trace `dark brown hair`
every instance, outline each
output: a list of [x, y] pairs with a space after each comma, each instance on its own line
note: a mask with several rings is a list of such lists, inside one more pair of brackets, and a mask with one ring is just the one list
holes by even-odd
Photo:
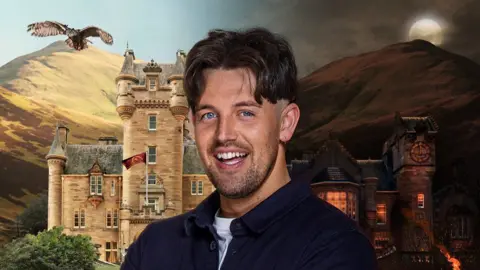
[[285, 99], [291, 102], [295, 102], [297, 94], [297, 68], [290, 44], [281, 36], [263, 28], [252, 28], [242, 31], [230, 31], [218, 29], [210, 31], [205, 39], [201, 40], [194, 45], [187, 55], [184, 76], [184, 86], [189, 106], [194, 113], [196, 105], [203, 92], [205, 84], [204, 69], [217, 69], [222, 68], [226, 69], [247, 68], [256, 76], [255, 100], [262, 105], [262, 97], [274, 104], [279, 100]]

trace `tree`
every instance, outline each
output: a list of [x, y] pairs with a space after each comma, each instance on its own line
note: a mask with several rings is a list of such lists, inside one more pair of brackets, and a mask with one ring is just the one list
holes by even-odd
[[89, 236], [83, 235], [66, 235], [62, 233], [63, 227], [56, 227], [50, 230], [41, 232], [36, 235], [28, 234], [24, 238], [19, 238], [7, 244], [0, 252], [0, 269], [5, 270], [31, 269], [42, 270], [69, 270], [73, 269], [84, 270], [95, 270], [94, 264], [98, 256], [96, 249]]
[[23, 228], [23, 229], [32, 234], [36, 234], [41, 231], [47, 229], [48, 213], [48, 194], [44, 191], [40, 196], [31, 202], [24, 211], [20, 214], [18, 218], [19, 222]]

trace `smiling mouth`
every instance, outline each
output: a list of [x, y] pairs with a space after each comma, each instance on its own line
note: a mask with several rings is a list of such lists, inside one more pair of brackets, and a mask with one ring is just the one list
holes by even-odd
[[240, 152], [221, 152], [223, 153], [218, 153], [214, 155], [217, 160], [222, 163], [226, 165], [236, 165], [243, 161], [249, 154], [248, 153]]

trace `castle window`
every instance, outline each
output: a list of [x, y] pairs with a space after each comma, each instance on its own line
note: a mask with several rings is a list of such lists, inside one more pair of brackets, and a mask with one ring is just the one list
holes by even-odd
[[74, 228], [85, 228], [85, 209], [81, 209], [79, 210], [75, 210], [74, 213]]
[[113, 228], [118, 228], [118, 215], [119, 217], [118, 209], [114, 209], [116, 210], [113, 210]]
[[118, 228], [118, 209], [113, 209], [115, 210], [108, 209], [106, 212], [106, 228]]
[[156, 212], [158, 212], [159, 204], [158, 198], [148, 198], [148, 202], [147, 205], [150, 206], [154, 206], [155, 213]]
[[111, 210], [107, 210], [106, 215], [106, 227], [108, 228], [112, 228], [112, 212]]
[[194, 195], [203, 195], [203, 181], [199, 180], [193, 180], [191, 183], [191, 194]]
[[153, 174], [149, 174], [148, 177], [148, 184], [151, 185], [155, 185], [156, 183], [156, 174], [152, 173]]
[[320, 192], [319, 196], [321, 199], [326, 201], [337, 208], [343, 212], [352, 219], [356, 219], [356, 193], [352, 192], [336, 191], [330, 191], [326, 192]]
[[197, 194], [199, 195], [203, 195], [203, 181], [198, 181], [198, 188], [197, 192], [198, 190]]
[[154, 146], [149, 146], [148, 149], [148, 163], [151, 164], [155, 164], [156, 162], [156, 147]]
[[418, 208], [424, 208], [424, 195], [423, 193], [419, 193], [417, 196], [417, 204]]
[[156, 115], [149, 115], [148, 118], [148, 128], [151, 132], [152, 131], [156, 130], [157, 126], [156, 117]]
[[386, 204], [377, 204], [376, 209], [377, 224], [379, 225], [383, 225], [386, 224], [387, 220]]
[[150, 78], [149, 81], [149, 87], [150, 85], [149, 89], [151, 90], [155, 90], [156, 86], [156, 80], [154, 78]]
[[108, 262], [112, 263], [116, 263], [118, 262], [118, 258], [117, 253], [118, 252], [117, 247], [117, 243], [115, 242], [106, 242], [105, 249], [105, 260]]
[[102, 183], [103, 177], [101, 176], [90, 176], [90, 194], [93, 195], [102, 195]]
[[74, 211], [74, 228], [79, 228], [80, 221], [79, 212], [80, 211]]
[[80, 212], [80, 228], [85, 228], [85, 221], [86, 217], [85, 213], [85, 209], [81, 209]]

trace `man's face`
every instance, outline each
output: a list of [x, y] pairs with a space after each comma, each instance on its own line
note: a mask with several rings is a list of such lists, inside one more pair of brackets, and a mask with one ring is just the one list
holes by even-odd
[[256, 82], [255, 77], [244, 69], [224, 70], [205, 70], [205, 88], [194, 113], [195, 136], [198, 149], [202, 160], [206, 168], [207, 174], [219, 193], [228, 198], [242, 198], [247, 196], [259, 189], [274, 167], [279, 147], [280, 112], [276, 105], [264, 100], [261, 105], [256, 102], [253, 95]]

